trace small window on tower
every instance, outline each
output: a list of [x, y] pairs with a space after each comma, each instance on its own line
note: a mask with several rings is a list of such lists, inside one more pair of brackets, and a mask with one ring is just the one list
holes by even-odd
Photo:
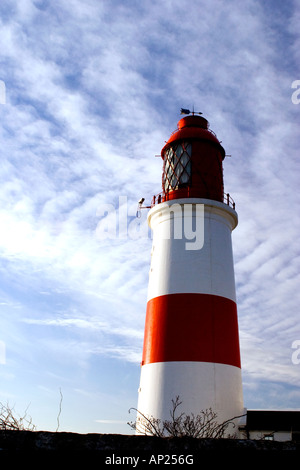
[[181, 187], [187, 186], [190, 182], [191, 172], [191, 144], [186, 142], [182, 142], [167, 149], [164, 156], [164, 189], [166, 193], [172, 190], [177, 189]]

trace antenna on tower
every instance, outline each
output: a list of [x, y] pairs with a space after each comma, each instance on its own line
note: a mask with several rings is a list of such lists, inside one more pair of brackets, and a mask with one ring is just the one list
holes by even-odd
[[195, 114], [200, 115], [204, 113], [200, 112], [196, 112], [195, 113], [194, 108], [193, 106], [193, 111], [188, 110], [190, 109], [181, 108], [180, 113], [181, 114], [188, 114], [186, 115], [190, 114], [195, 115]]
[[136, 214], [136, 217], [139, 218], [141, 217], [141, 211], [142, 205], [145, 200], [146, 199], [142, 197], [138, 202], [138, 206]]
[[151, 204], [150, 206], [143, 206], [143, 204], [145, 200], [146, 199], [142, 197], [138, 202], [137, 212], [136, 213], [136, 217], [139, 218], [141, 217], [141, 209], [149, 209], [151, 208]]

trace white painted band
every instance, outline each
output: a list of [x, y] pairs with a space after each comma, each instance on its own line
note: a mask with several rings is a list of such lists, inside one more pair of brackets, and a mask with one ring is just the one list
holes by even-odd
[[[158, 296], [176, 293], [198, 293], [218, 295], [236, 301], [235, 283], [232, 248], [231, 232], [237, 225], [237, 213], [224, 203], [203, 199], [182, 199], [164, 202], [150, 209], [148, 216], [148, 222], [153, 232], [153, 238], [148, 290], [148, 300]], [[193, 226], [196, 244], [196, 237], [201, 237], [200, 231], [202, 230], [203, 243], [200, 249], [186, 249], [192, 246], [190, 238], [185, 237], [185, 224], [188, 219], [189, 227]], [[197, 213], [196, 205], [202, 205], [204, 211]], [[178, 224], [182, 217], [182, 227]], [[190, 211], [191, 204], [195, 208]], [[189, 211], [184, 210], [188, 205]], [[180, 229], [182, 234], [180, 239]]]
[[228, 419], [242, 415], [244, 411], [242, 385], [241, 369], [230, 365], [199, 362], [165, 362], [163, 363], [153, 363], [142, 366], [139, 392], [138, 409], [142, 414], [162, 419], [170, 419], [170, 411], [172, 407], [172, 400], [178, 395], [182, 404], [177, 413], [196, 414], [211, 408], [217, 413], [217, 420], [221, 423]]

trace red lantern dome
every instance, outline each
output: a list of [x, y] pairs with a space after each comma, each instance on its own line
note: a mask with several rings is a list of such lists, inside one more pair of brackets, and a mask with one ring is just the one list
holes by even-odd
[[183, 118], [178, 122], [178, 129], [172, 134], [160, 153], [164, 161], [163, 174], [163, 200], [168, 200], [182, 198], [203, 198], [215, 200], [223, 202], [224, 187], [223, 182], [223, 169], [222, 162], [225, 157], [225, 151], [214, 133], [209, 128], [209, 124], [207, 120], [200, 116], [191, 115]]

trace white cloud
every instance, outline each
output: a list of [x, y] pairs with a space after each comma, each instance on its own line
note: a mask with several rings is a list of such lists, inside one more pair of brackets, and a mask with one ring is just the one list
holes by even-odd
[[[6, 87], [6, 104], [1, 106], [0, 229], [2, 327], [7, 359], [5, 368], [13, 364], [11, 377], [18, 377], [18, 361], [22, 355], [39, 370], [43, 368], [36, 353], [40, 346], [49, 371], [58, 366], [58, 377], [64, 376], [58, 360], [60, 355], [69, 365], [78, 357], [84, 373], [101, 358], [132, 364], [140, 362], [151, 244], [149, 239], [100, 240], [97, 234], [101, 204], [111, 204], [118, 210], [119, 196], [127, 196], [131, 222], [139, 198], [143, 196], [147, 202], [161, 189], [161, 158], [155, 158], [175, 127], [180, 107], [194, 107], [206, 116], [231, 157], [224, 161], [225, 186], [236, 202], [240, 222], [233, 235], [243, 367], [249, 391], [255, 382], [274, 380], [296, 387], [298, 370], [290, 361], [290, 343], [300, 337], [298, 325], [299, 286], [299, 161], [299, 109], [291, 101], [291, 82], [300, 77], [297, 59], [299, 41], [297, 4], [276, 3], [274, 13], [264, 4], [251, 0], [226, 2], [134, 2], [56, 1], [50, 3], [28, 0], [1, 5], [2, 77]], [[87, 379], [86, 388], [94, 386]]]

